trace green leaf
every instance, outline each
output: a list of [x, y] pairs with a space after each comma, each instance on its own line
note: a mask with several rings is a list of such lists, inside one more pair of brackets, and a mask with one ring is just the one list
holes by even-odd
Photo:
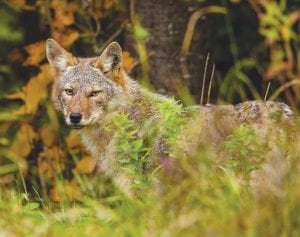
[[24, 208], [24, 211], [28, 211], [33, 210], [39, 208], [40, 204], [38, 203], [31, 203], [27, 204]]

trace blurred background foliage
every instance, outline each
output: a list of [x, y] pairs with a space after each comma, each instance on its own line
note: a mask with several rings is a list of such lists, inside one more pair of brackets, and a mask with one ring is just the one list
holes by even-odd
[[[210, 0], [150, 1], [108, 0], [36, 0], [5, 0], [0, 2], [0, 92], [1, 98], [0, 123], [0, 185], [4, 187], [16, 187], [19, 192], [37, 193], [59, 203], [63, 198], [67, 200], [78, 200], [86, 189], [92, 190], [93, 186], [82, 187], [82, 177], [87, 178], [93, 174], [96, 163], [82, 147], [76, 134], [65, 127], [63, 121], [52, 106], [50, 96], [52, 78], [45, 54], [45, 40], [51, 36], [74, 55], [83, 57], [98, 55], [108, 43], [114, 40], [123, 45], [124, 69], [133, 77], [149, 88], [181, 99], [185, 104], [224, 103], [235, 103], [246, 100], [263, 99], [279, 100], [287, 103], [297, 112], [300, 99], [300, 53], [299, 49], [300, 15], [300, 0], [277, 0]], [[230, 174], [226, 174], [226, 179], [232, 187], [232, 205], [242, 191], [232, 183]], [[207, 173], [199, 175], [198, 179], [212, 175], [208, 169]], [[184, 226], [184, 221], [179, 218], [177, 223]], [[193, 219], [195, 214], [191, 214], [188, 218]], [[104, 210], [107, 216], [112, 214]], [[252, 225], [247, 222], [240, 225]]]

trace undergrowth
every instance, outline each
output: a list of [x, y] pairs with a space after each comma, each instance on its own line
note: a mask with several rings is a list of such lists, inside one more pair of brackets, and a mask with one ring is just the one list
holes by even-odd
[[[58, 174], [57, 180], [60, 197], [56, 202], [51, 201], [50, 197], [37, 190], [27, 191], [29, 187], [22, 181], [22, 176], [16, 177], [15, 182], [9, 186], [1, 189], [0, 198], [0, 236], [205, 236], [209, 235], [218, 236], [296, 236], [300, 234], [299, 220], [300, 202], [300, 177], [299, 172], [293, 172], [295, 163], [288, 165], [286, 174], [277, 174], [283, 183], [288, 184], [279, 190], [280, 195], [270, 189], [267, 195], [257, 195], [250, 178], [252, 171], [260, 169], [260, 164], [264, 162], [264, 152], [257, 143], [256, 135], [251, 129], [245, 126], [239, 127], [224, 143], [224, 150], [232, 156], [217, 157], [221, 155], [213, 150], [200, 149], [195, 156], [182, 158], [180, 153], [173, 157], [176, 161], [176, 169], [169, 173], [159, 167], [148, 176], [143, 174], [143, 167], [147, 162], [151, 153], [145, 141], [137, 138], [138, 131], [134, 129], [133, 122], [124, 114], [118, 114], [118, 131], [116, 135], [120, 143], [116, 146], [117, 160], [121, 166], [138, 179], [136, 192], [143, 192], [130, 197], [117, 188], [110, 178], [102, 175], [91, 175], [74, 172], [75, 179], [79, 185], [72, 190], [72, 201], [65, 185], [67, 181], [62, 174]], [[167, 101], [159, 106], [163, 119], [160, 125], [164, 124], [163, 133], [170, 145], [175, 146], [180, 130], [185, 126], [184, 109], [174, 101]], [[268, 181], [263, 188], [269, 190]], [[299, 158], [293, 153], [295, 162]]]

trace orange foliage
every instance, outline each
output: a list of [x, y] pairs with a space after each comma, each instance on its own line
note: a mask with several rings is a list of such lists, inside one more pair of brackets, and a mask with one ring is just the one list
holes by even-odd
[[63, 188], [61, 188], [58, 186], [55, 187], [50, 190], [50, 196], [52, 200], [56, 202], [60, 202], [62, 199], [62, 198], [70, 200], [70, 201], [75, 200], [80, 200], [81, 195], [82, 196], [80, 188], [75, 180], [70, 180], [72, 181], [65, 181], [64, 185], [63, 183]]
[[47, 97], [48, 93], [47, 88], [50, 83], [52, 80], [52, 78], [50, 74], [50, 66], [47, 64], [43, 64], [45, 65], [40, 66], [40, 71], [38, 75], [31, 78], [29, 82], [23, 87], [21, 91], [10, 95], [6, 96], [7, 99], [21, 99], [23, 100], [25, 104], [15, 111], [16, 114], [28, 114], [33, 115], [36, 113], [39, 103]]
[[126, 72], [130, 72], [132, 69], [135, 63], [135, 61], [133, 57], [131, 56], [129, 52], [125, 51], [123, 53], [123, 67]]
[[108, 10], [109, 9], [110, 9], [120, 1], [118, 0], [112, 0], [108, 1], [104, 1], [104, 9]]
[[[51, 0], [46, 2], [40, 1], [33, 1], [31, 4], [24, 0], [10, 0], [9, 2], [21, 10], [26, 10], [35, 11], [42, 16], [39, 18], [45, 21], [51, 31], [50, 34], [40, 37], [43, 39], [15, 49], [10, 52], [7, 57], [7, 61], [11, 63], [17, 63], [22, 62], [24, 69], [29, 71], [29, 77], [20, 78], [20, 80], [28, 81], [16, 92], [6, 95], [5, 98], [12, 101], [17, 100], [22, 101], [21, 105], [15, 105], [10, 112], [15, 120], [9, 121], [0, 127], [0, 130], [4, 135], [12, 125], [17, 125], [18, 129], [11, 143], [7, 140], [6, 145], [10, 146], [5, 155], [8, 159], [24, 158], [17, 162], [24, 176], [27, 170], [31, 172], [31, 174], [38, 175], [47, 187], [53, 187], [50, 191], [50, 195], [53, 200], [58, 202], [65, 198], [72, 200], [80, 199], [81, 194], [80, 188], [74, 179], [63, 181], [65, 193], [62, 192], [57, 184], [57, 176], [68, 170], [69, 173], [76, 172], [79, 174], [89, 174], [93, 172], [96, 166], [96, 160], [91, 158], [86, 152], [81, 143], [78, 136], [74, 131], [70, 131], [68, 135], [62, 135], [59, 131], [65, 129], [58, 121], [58, 117], [51, 106], [49, 88], [53, 80], [49, 64], [44, 62], [46, 61], [45, 48], [46, 37], [50, 36], [59, 42], [64, 48], [68, 49], [78, 40], [83, 38], [82, 35], [85, 35], [84, 41], [93, 34], [92, 29], [88, 29], [86, 25], [79, 27], [75, 15], [81, 14], [82, 20], [99, 19], [108, 15], [104, 12], [116, 6], [119, 0], [97, 2], [87, 1], [89, 11], [84, 11], [81, 1]], [[124, 52], [124, 66], [125, 70], [131, 70], [135, 62], [128, 52]], [[14, 181], [12, 174], [4, 174], [0, 179], [0, 184], [6, 184]], [[75, 165], [69, 166], [66, 165], [75, 161], [67, 159], [75, 156], [78, 161]], [[34, 159], [34, 167], [29, 167], [29, 159]], [[36, 23], [41, 25], [45, 23], [41, 21]], [[65, 136], [64, 140], [58, 138]], [[6, 142], [3, 140], [2, 145]]]
[[55, 178], [57, 172], [62, 172], [65, 168], [65, 166], [63, 162], [65, 157], [65, 151], [61, 148], [57, 146], [53, 146], [55, 147], [48, 148], [44, 151], [39, 154], [39, 159], [38, 168], [39, 174], [47, 175], [49, 179], [50, 178]]
[[37, 140], [38, 136], [35, 132], [32, 126], [31, 126], [27, 124], [22, 124], [11, 146], [11, 150], [16, 154], [21, 157], [26, 158], [29, 154], [33, 146], [34, 139], [35, 140]]
[[33, 11], [36, 10], [36, 6], [34, 5], [28, 5], [26, 0], [10, 0], [10, 3], [14, 4], [21, 8], [22, 9], [29, 11]]
[[96, 166], [97, 160], [89, 156], [85, 156], [77, 163], [76, 167], [76, 171], [79, 173], [84, 173], [89, 174], [93, 172]]
[[81, 148], [82, 150], [82, 144], [78, 135], [73, 131], [71, 131], [67, 137], [65, 139], [66, 145], [67, 143], [68, 148], [74, 152], [78, 152]]
[[53, 38], [65, 48], [69, 48], [79, 37], [79, 33], [78, 32], [74, 30], [69, 29], [65, 31], [64, 34], [60, 34], [62, 33], [58, 31], [55, 31], [53, 34]]
[[26, 51], [29, 55], [26, 60], [23, 64], [25, 66], [34, 66], [38, 65], [45, 56], [45, 50], [46, 42], [44, 41], [40, 41], [26, 46], [25, 49]]
[[52, 127], [47, 126], [43, 126], [40, 130], [40, 136], [43, 141], [44, 145], [48, 147], [55, 145], [55, 143], [57, 139], [57, 130]]
[[51, 3], [52, 8], [56, 11], [55, 12], [54, 17], [52, 23], [54, 27], [58, 29], [62, 29], [66, 26], [72, 25], [75, 21], [74, 16], [74, 12], [78, 10], [79, 7], [75, 2], [68, 4], [64, 1], [58, 0], [53, 0]]

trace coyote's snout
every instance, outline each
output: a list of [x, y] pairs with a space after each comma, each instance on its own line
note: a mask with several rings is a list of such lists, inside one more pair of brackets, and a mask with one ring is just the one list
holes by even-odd
[[121, 86], [116, 84], [114, 81], [119, 81], [122, 75], [120, 69], [122, 51], [120, 47], [117, 43], [111, 43], [101, 55], [97, 58], [76, 58], [66, 51], [52, 39], [47, 40], [47, 57], [54, 70], [56, 77], [52, 94], [52, 98], [58, 110], [62, 110], [67, 125], [73, 126], [76, 128], [96, 123], [102, 118], [104, 112], [107, 108], [108, 103], [112, 97]]

